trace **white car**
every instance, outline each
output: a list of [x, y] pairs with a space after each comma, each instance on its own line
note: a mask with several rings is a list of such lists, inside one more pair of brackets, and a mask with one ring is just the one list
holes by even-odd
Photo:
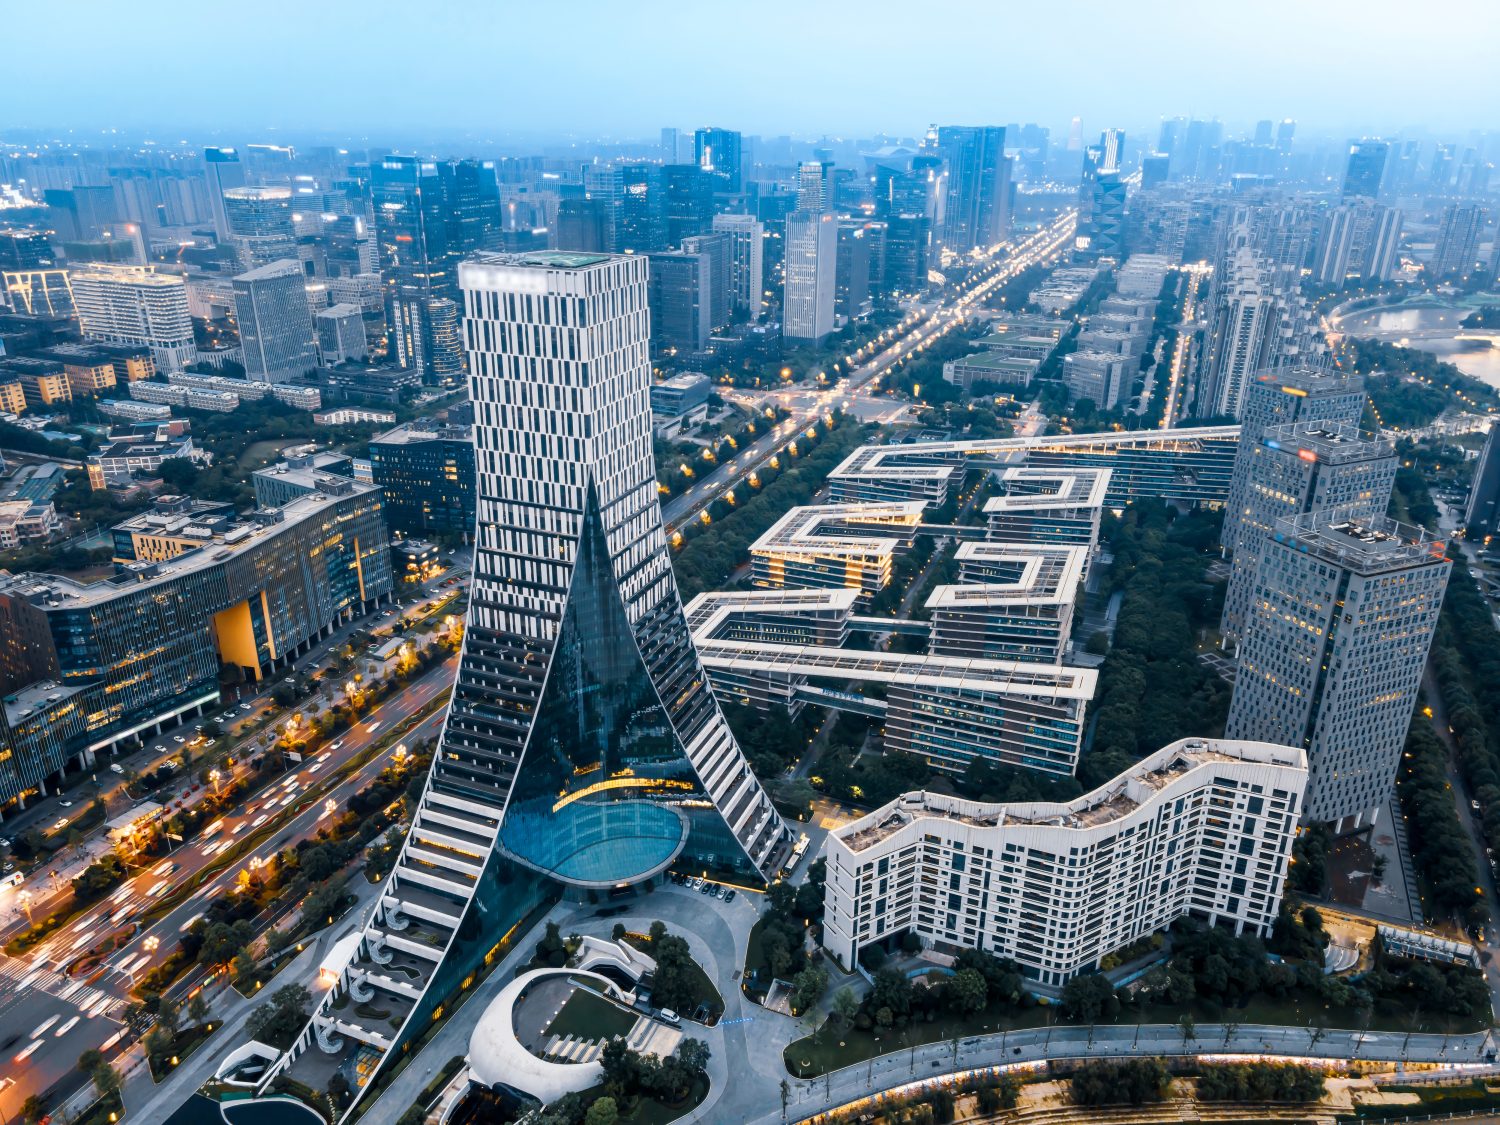
[[185, 737], [181, 735], [173, 735], [173, 741], [179, 744], [184, 744], [186, 741]]
[[123, 766], [118, 763], [111, 763], [109, 768], [114, 772], [118, 774], [123, 774], [125, 771]]

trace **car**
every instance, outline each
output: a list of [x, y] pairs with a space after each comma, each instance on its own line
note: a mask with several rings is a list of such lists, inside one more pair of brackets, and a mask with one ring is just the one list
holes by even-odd
[[9, 875], [16, 871], [16, 866], [13, 861], [7, 860], [0, 867], [0, 873], [7, 875]]
[[659, 1010], [658, 1015], [661, 1020], [674, 1026], [679, 1026], [681, 1021], [677, 1013], [673, 1010], [669, 1008], [663, 1008]]
[[61, 818], [52, 825], [52, 830], [56, 831], [67, 827], [69, 823], [68, 817]]
[[245, 703], [240, 706], [239, 710], [242, 712], [249, 712], [254, 709], [254, 705], [250, 703]]
[[712, 894], [714, 890], [714, 884], [710, 882], [704, 882], [704, 883], [700, 890], [700, 893], [705, 894]]
[[172, 740], [178, 744], [183, 744], [186, 742], [186, 738], [181, 735], [175, 735]]
[[209, 738], [205, 744], [208, 748], [216, 745], [218, 739], [214, 738]]
[[733, 901], [737, 894], [736, 889], [730, 887], [724, 897], [724, 901], [727, 903]]
[[1472, 811], [1478, 812], [1481, 808], [1480, 804], [1477, 800], [1471, 799], [1469, 803]]
[[114, 772], [118, 774], [122, 774], [125, 772], [124, 768], [121, 764], [116, 762], [111, 764], [109, 768]]
[[73, 801], [69, 799], [63, 799], [59, 801], [60, 807], [69, 808], [73, 806]]

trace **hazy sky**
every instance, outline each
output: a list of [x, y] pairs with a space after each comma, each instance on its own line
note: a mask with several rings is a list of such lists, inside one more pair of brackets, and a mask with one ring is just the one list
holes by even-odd
[[57, 0], [53, 4], [0, 0], [0, 37], [9, 39], [0, 127], [144, 130], [249, 133], [389, 135], [644, 137], [667, 125], [716, 124], [762, 134], [915, 134], [929, 122], [999, 123], [1035, 120], [1058, 129], [1077, 113], [1088, 130], [1153, 123], [1164, 114], [1216, 115], [1232, 126], [1264, 117], [1295, 116], [1304, 130], [1395, 131], [1418, 126], [1440, 131], [1500, 126], [1500, 0], [861, 0], [745, 0], [734, 4], [703, 0], [409, 0]]

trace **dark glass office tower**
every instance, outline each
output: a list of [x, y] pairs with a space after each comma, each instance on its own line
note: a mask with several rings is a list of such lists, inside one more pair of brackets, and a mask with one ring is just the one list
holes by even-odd
[[454, 386], [463, 377], [463, 356], [458, 330], [457, 262], [468, 252], [495, 246], [502, 226], [496, 177], [492, 163], [469, 161], [438, 163], [407, 156], [392, 156], [371, 165], [371, 184], [380, 267], [385, 287], [389, 353], [401, 366], [418, 369], [425, 384]]
[[1009, 227], [1009, 195], [1010, 165], [1005, 153], [1005, 128], [945, 126], [938, 129], [938, 148], [947, 163], [947, 192], [942, 243], [951, 250], [962, 254], [976, 248], [985, 249], [1005, 238]]
[[460, 266], [477, 472], [477, 519], [472, 591], [463, 655], [437, 754], [405, 844], [361, 935], [360, 947], [289, 1054], [269, 1071], [317, 1084], [335, 1068], [362, 1089], [429, 1024], [433, 1013], [479, 965], [522, 936], [529, 913], [562, 893], [582, 894], [647, 881], [672, 864], [758, 881], [775, 875], [790, 850], [790, 834], [746, 763], [710, 689], [687, 627], [662, 526], [652, 455], [647, 257], [547, 252], [477, 255]]
[[1389, 147], [1385, 142], [1373, 141], [1351, 142], [1341, 196], [1345, 199], [1357, 197], [1371, 199], [1378, 198], [1384, 174]]
[[695, 163], [713, 178], [714, 189], [721, 192], [738, 193], [742, 186], [741, 178], [742, 140], [740, 132], [719, 128], [703, 128], [695, 131]]

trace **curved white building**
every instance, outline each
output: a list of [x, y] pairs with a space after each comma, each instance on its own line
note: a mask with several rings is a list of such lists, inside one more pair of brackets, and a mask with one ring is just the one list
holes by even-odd
[[1278, 911], [1307, 776], [1306, 754], [1298, 747], [1220, 740], [1184, 740], [1171, 744], [1098, 789], [1067, 803], [985, 804], [927, 792], [909, 793], [828, 836], [824, 945], [844, 966], [852, 966], [862, 947], [911, 930], [936, 949], [982, 948], [1015, 960], [1027, 976], [1051, 986], [1094, 968], [1108, 954], [1187, 915], [1257, 934], [1269, 933]]

